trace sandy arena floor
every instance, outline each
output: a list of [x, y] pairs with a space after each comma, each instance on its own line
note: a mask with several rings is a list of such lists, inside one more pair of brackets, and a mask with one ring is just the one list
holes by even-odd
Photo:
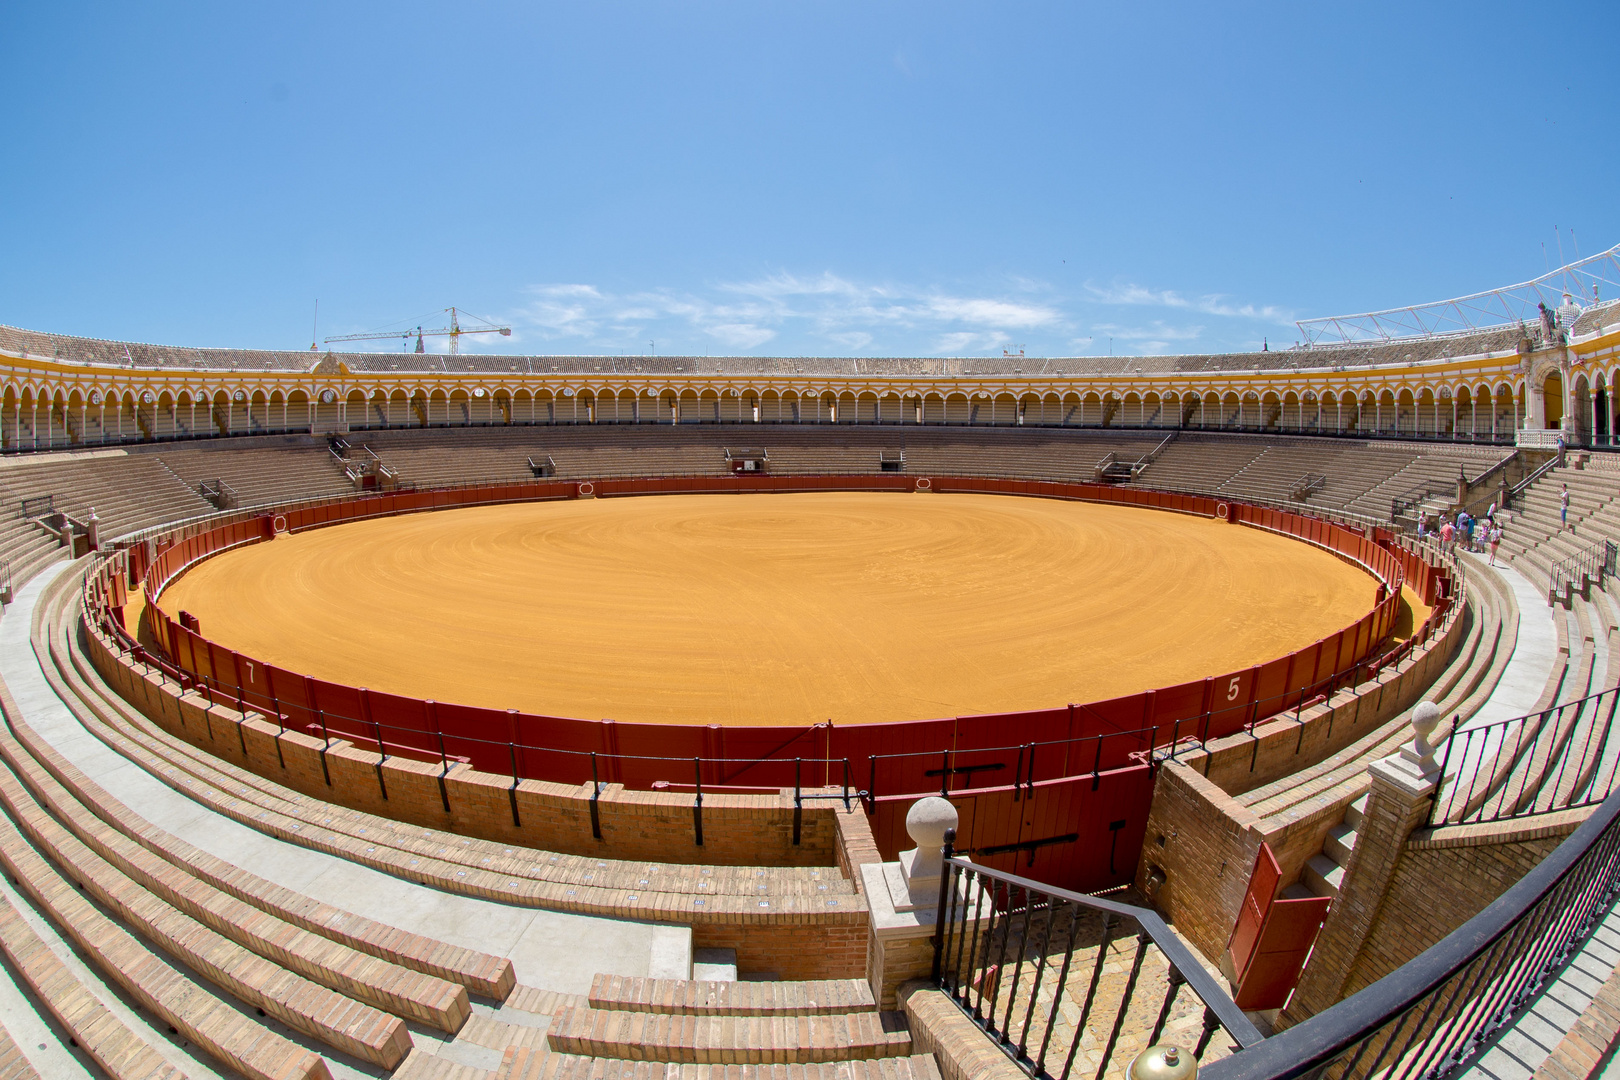
[[1364, 572], [1303, 543], [1196, 517], [1116, 506], [994, 496], [829, 493], [623, 498], [463, 509], [361, 522], [317, 530], [219, 556], [191, 571], [162, 596], [162, 608], [196, 614], [206, 637], [291, 670], [399, 694], [555, 715], [645, 722], [802, 725], [830, 718], [845, 724], [1039, 708], [1101, 699], [1215, 674], [1275, 658], [1354, 622], [1374, 603], [1376, 583]]

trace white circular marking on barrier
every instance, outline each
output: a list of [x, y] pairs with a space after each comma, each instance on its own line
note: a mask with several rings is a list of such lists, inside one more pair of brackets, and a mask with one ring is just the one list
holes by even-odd
[[589, 495], [594, 493], [594, 487], [591, 482], [587, 481], [579, 484], [578, 489], [579, 495]]
[[931, 479], [924, 477], [926, 478], [918, 478], [916, 482], [916, 488], [919, 490], [931, 490]]
[[276, 515], [272, 521], [273, 531], [277, 533], [283, 533], [287, 531], [287, 521], [285, 515]]
[[1229, 520], [1230, 514], [1230, 509], [1227, 503], [1217, 503], [1216, 512], [1216, 517], [1225, 520]]

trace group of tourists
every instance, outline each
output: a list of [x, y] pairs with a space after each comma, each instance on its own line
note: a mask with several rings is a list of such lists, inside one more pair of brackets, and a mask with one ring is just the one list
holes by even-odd
[[1434, 538], [1445, 553], [1452, 553], [1459, 549], [1481, 554], [1489, 549], [1489, 565], [1494, 566], [1503, 533], [1502, 525], [1495, 520], [1496, 508], [1494, 502], [1483, 518], [1476, 518], [1464, 509], [1451, 516], [1443, 513], [1432, 517], [1426, 513], [1419, 516], [1418, 535], [1420, 539]]

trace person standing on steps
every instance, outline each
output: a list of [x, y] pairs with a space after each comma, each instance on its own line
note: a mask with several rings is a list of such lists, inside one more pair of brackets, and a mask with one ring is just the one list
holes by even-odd
[[1560, 502], [1561, 526], [1567, 528], [1567, 519], [1570, 496], [1566, 482], [1562, 487], [1560, 494]]
[[1494, 567], [1500, 542], [1502, 538], [1503, 532], [1500, 525], [1493, 524], [1489, 532], [1489, 542], [1490, 556], [1489, 565]]

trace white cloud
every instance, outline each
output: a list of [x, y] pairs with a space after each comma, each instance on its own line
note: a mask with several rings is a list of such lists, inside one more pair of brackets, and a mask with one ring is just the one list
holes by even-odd
[[730, 323], [715, 325], [707, 328], [706, 332], [726, 344], [741, 349], [751, 349], [763, 344], [776, 336], [775, 331], [747, 323]]
[[1101, 287], [1087, 283], [1084, 287], [1094, 301], [1108, 305], [1127, 305], [1156, 306], [1193, 311], [1216, 316], [1254, 319], [1285, 325], [1293, 325], [1294, 313], [1273, 305], [1233, 304], [1223, 294], [1210, 294], [1198, 297], [1185, 297], [1173, 290], [1154, 290], [1133, 284], [1117, 284]]
[[[1264, 328], [1252, 323], [1289, 324], [1290, 313], [1276, 305], [1240, 303], [1219, 292], [1196, 296], [1129, 283], [1084, 286], [1078, 295], [1060, 296], [1048, 283], [1011, 277], [996, 291], [963, 291], [893, 282], [866, 283], [828, 272], [810, 275], [776, 272], [750, 279], [722, 282], [697, 290], [656, 289], [616, 293], [585, 283], [551, 283], [528, 287], [524, 304], [510, 317], [515, 332], [546, 347], [604, 352], [645, 352], [651, 339], [660, 341], [659, 352], [754, 351], [767, 346], [784, 354], [999, 355], [1003, 348], [1025, 346], [1030, 355], [1107, 354], [1106, 338], [1114, 337], [1116, 351], [1184, 351], [1241, 348]], [[1128, 315], [1144, 308], [1157, 308], [1164, 317], [1141, 321]]]
[[1053, 306], [996, 296], [958, 295], [941, 290], [855, 283], [830, 273], [807, 277], [778, 273], [747, 281], [720, 283], [707, 295], [661, 290], [613, 296], [587, 284], [545, 284], [527, 289], [531, 299], [514, 317], [548, 340], [573, 340], [608, 349], [662, 333], [668, 338], [679, 331], [694, 332], [732, 349], [753, 350], [787, 333], [803, 334], [830, 347], [860, 352], [882, 340], [934, 339], [938, 353], [999, 349], [1009, 331], [1036, 330], [1063, 324], [1065, 316]]
[[1173, 340], [1181, 341], [1194, 340], [1203, 335], [1204, 326], [1172, 327], [1161, 321], [1157, 321], [1150, 327], [1136, 327], [1102, 323], [1093, 325], [1092, 329], [1096, 332], [1094, 336], [1108, 336], [1120, 340], [1135, 341], [1153, 339], [1161, 339], [1165, 342]]

